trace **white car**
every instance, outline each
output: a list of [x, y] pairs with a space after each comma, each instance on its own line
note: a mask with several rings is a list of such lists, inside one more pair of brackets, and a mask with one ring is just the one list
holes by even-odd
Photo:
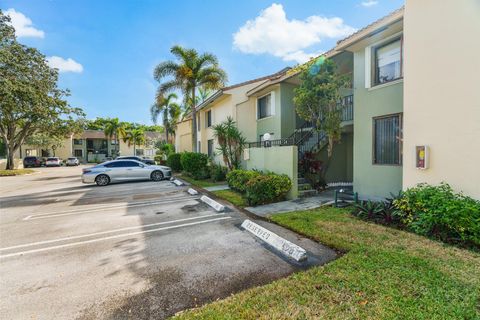
[[53, 166], [61, 166], [61, 162], [60, 158], [56, 157], [48, 157], [46, 160], [45, 165], [46, 167]]
[[82, 174], [82, 183], [95, 183], [99, 186], [105, 186], [112, 182], [116, 182], [132, 180], [147, 180], [160, 181], [166, 179], [170, 179], [172, 175], [169, 167], [164, 166], [150, 165], [134, 160], [112, 160], [92, 167], [83, 169]]
[[80, 164], [78, 158], [74, 157], [69, 157], [66, 162], [66, 166], [78, 166]]

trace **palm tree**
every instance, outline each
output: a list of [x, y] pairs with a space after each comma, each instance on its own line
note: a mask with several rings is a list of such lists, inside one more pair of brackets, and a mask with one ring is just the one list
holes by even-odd
[[171, 134], [172, 138], [174, 138], [176, 133], [175, 132], [176, 126], [180, 118], [182, 110], [180, 106], [176, 104], [170, 108], [169, 113], [169, 119], [166, 125], [166, 127]]
[[178, 98], [178, 97], [175, 93], [171, 93], [166, 96], [161, 93], [162, 92], [157, 92], [156, 100], [155, 104], [151, 106], [150, 113], [151, 113], [152, 121], [157, 124], [158, 115], [162, 114], [163, 118], [163, 123], [165, 130], [166, 137], [167, 143], [169, 140], [169, 131], [170, 129], [169, 116], [172, 112], [173, 109], [179, 109], [179, 105], [172, 101]]
[[133, 129], [128, 131], [127, 131], [123, 138], [122, 138], [124, 142], [128, 143], [129, 148], [133, 143], [133, 155], [136, 155], [136, 147], [137, 145], [141, 145], [145, 143], [145, 135], [143, 130], [141, 129]]
[[119, 150], [119, 137], [124, 137], [126, 132], [124, 126], [122, 122], [120, 122], [118, 118], [115, 118], [111, 119], [107, 119], [109, 120], [105, 123], [104, 130], [104, 134], [111, 140], [113, 136], [116, 145], [115, 150], [116, 155], [118, 156]]
[[218, 139], [217, 140], [219, 145], [218, 151], [219, 150], [223, 158], [224, 163], [228, 168], [230, 170], [239, 168], [241, 163], [241, 155], [244, 149], [246, 144], [246, 140], [242, 134], [237, 127], [235, 121], [231, 117], [227, 117], [227, 120], [223, 122], [213, 126], [214, 137]]
[[[210, 90], [218, 89], [224, 85], [227, 79], [225, 71], [219, 67], [218, 61], [215, 55], [208, 53], [199, 54], [195, 49], [187, 49], [180, 46], [172, 46], [171, 53], [176, 57], [177, 61], [165, 61], [156, 66], [154, 73], [154, 78], [161, 83], [159, 88], [159, 92], [163, 93], [175, 90], [181, 90], [185, 97], [190, 97], [190, 105], [192, 112], [192, 150], [197, 151], [197, 124], [195, 104], [197, 89], [201, 87]], [[167, 81], [162, 83], [165, 77], [172, 77]], [[188, 102], [188, 98], [184, 99]]]

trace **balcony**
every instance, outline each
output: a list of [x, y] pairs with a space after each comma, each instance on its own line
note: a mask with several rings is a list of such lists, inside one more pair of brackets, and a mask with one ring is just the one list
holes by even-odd
[[342, 97], [339, 103], [340, 108], [341, 106], [342, 114], [342, 121], [352, 121], [353, 119], [353, 95], [349, 95]]

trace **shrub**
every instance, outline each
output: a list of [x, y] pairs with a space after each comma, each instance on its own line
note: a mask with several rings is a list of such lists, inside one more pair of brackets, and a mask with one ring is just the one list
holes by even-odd
[[226, 177], [227, 182], [230, 188], [237, 191], [241, 193], [245, 193], [246, 191], [246, 185], [248, 181], [254, 177], [261, 175], [261, 173], [257, 171], [236, 169], [238, 170], [233, 170], [228, 173]]
[[284, 199], [286, 194], [291, 188], [292, 184], [290, 178], [286, 175], [280, 175], [272, 173], [264, 174], [257, 174], [257, 175], [251, 178], [246, 184], [246, 198], [249, 205], [254, 205], [270, 203]]
[[213, 162], [210, 165], [210, 175], [211, 179], [215, 182], [220, 181], [225, 181], [228, 169], [227, 168]]
[[154, 161], [158, 164], [162, 162], [163, 158], [163, 155], [155, 155], [154, 157]]
[[192, 176], [193, 178], [198, 180], [201, 179], [205, 179], [209, 177], [208, 164], [208, 157], [206, 154], [190, 152], [185, 152], [181, 154], [180, 162], [184, 172], [188, 175]]
[[426, 184], [420, 184], [405, 191], [401, 198], [394, 200], [394, 206], [401, 211], [401, 219], [408, 229], [416, 233], [436, 238], [443, 241], [454, 242], [463, 242], [480, 246], [480, 201], [475, 200], [460, 193], [454, 193], [451, 187], [447, 183], [443, 183], [437, 186], [433, 186]]
[[167, 164], [173, 171], [178, 172], [182, 171], [181, 156], [181, 154], [179, 153], [173, 153], [169, 155], [167, 159]]

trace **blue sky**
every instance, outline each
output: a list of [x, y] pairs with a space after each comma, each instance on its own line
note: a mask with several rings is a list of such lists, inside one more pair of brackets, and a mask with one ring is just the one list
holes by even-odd
[[336, 41], [352, 31], [362, 27], [398, 8], [404, 3], [400, 0], [385, 0], [329, 1], [311, 0], [271, 1], [255, 0], [233, 1], [153, 1], [140, 0], [104, 1], [86, 0], [80, 1], [0, 0], [0, 8], [14, 16], [20, 42], [37, 48], [48, 57], [53, 64], [61, 68], [60, 86], [71, 90], [71, 95], [68, 99], [71, 105], [83, 107], [89, 119], [99, 116], [118, 117], [122, 120], [150, 124], [149, 108], [153, 101], [157, 85], [152, 76], [153, 67], [160, 62], [172, 58], [169, 52], [170, 47], [176, 44], [214, 53], [227, 73], [231, 84], [266, 75], [295, 64], [333, 47]]

